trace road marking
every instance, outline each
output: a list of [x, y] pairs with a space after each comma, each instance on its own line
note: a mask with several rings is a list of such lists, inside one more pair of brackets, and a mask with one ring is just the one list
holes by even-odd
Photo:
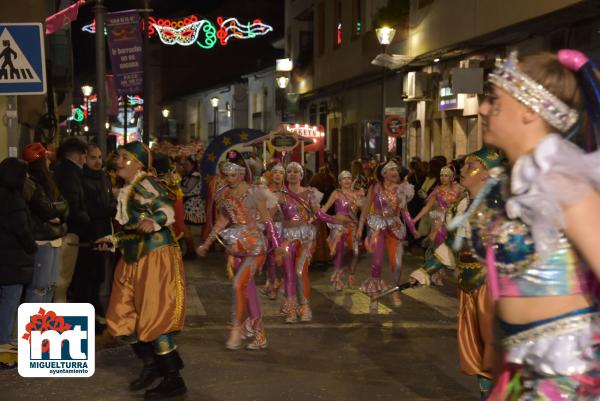
[[186, 286], [187, 309], [186, 314], [191, 317], [194, 316], [207, 316], [206, 311], [201, 301], [195, 285], [188, 283]]
[[[356, 315], [370, 314], [369, 308], [370, 302], [370, 297], [359, 290], [351, 290], [335, 291], [331, 284], [313, 284], [311, 289], [316, 290], [322, 294], [337, 305], [342, 307], [351, 314]], [[393, 314], [394, 311], [379, 301], [378, 310], [378, 315], [386, 315]]]
[[406, 290], [402, 294], [425, 304], [429, 307], [437, 311], [443, 315], [450, 318], [456, 318], [458, 313], [458, 301], [456, 298], [450, 297], [433, 288], [423, 287]]

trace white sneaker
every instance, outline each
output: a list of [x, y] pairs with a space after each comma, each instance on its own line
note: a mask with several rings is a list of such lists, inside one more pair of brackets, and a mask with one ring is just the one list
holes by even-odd
[[18, 347], [16, 343], [7, 343], [3, 344], [0, 344], [0, 353], [18, 353]]

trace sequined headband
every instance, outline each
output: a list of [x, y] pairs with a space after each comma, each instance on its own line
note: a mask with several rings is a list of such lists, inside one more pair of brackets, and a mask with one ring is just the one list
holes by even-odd
[[304, 175], [304, 171], [302, 166], [298, 163], [296, 162], [292, 162], [288, 164], [286, 168], [286, 172], [288, 172], [292, 169], [299, 170], [301, 175], [303, 176]]
[[285, 171], [284, 167], [280, 164], [278, 163], [271, 167], [270, 170], [272, 172], [276, 171], [280, 171], [280, 172], [284, 173]]
[[338, 176], [338, 181], [340, 181], [345, 178], [352, 178], [352, 174], [348, 171], [346, 170], [344, 170], [340, 172]]
[[440, 171], [440, 176], [449, 176], [453, 177], [455, 174], [453, 169], [448, 166], [444, 166]]
[[237, 172], [245, 173], [245, 168], [237, 164], [230, 162], [226, 162], [222, 165], [221, 169], [222, 173], [227, 175], [232, 173]]
[[488, 77], [489, 82], [497, 86], [506, 91], [522, 103], [540, 115], [548, 123], [562, 132], [568, 131], [578, 120], [578, 112], [568, 106], [553, 94], [520, 70], [518, 66], [518, 55], [517, 51], [512, 51], [504, 62], [497, 62], [495, 70]]
[[390, 169], [397, 169], [399, 168], [397, 164], [395, 162], [391, 161], [387, 162], [383, 168], [382, 168], [381, 172], [382, 176], [386, 171]]

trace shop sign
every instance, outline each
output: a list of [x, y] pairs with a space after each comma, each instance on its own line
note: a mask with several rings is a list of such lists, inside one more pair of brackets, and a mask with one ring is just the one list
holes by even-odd
[[285, 129], [289, 132], [305, 137], [314, 138], [324, 137], [325, 135], [323, 126], [319, 125], [320, 126], [313, 126], [306, 124], [284, 124]]
[[270, 142], [273, 147], [279, 152], [286, 151], [290, 151], [294, 149], [298, 144], [298, 140], [294, 137], [289, 135], [281, 134], [276, 134], [271, 137]]

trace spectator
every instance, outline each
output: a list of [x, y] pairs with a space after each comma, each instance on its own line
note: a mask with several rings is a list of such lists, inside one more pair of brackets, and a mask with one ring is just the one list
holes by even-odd
[[67, 291], [70, 285], [76, 264], [79, 247], [80, 237], [84, 237], [90, 223], [90, 219], [87, 210], [82, 183], [82, 170], [86, 161], [87, 145], [77, 137], [69, 137], [60, 146], [57, 153], [58, 159], [55, 170], [55, 178], [57, 186], [69, 205], [68, 232], [63, 243], [62, 254], [59, 276], [55, 292], [55, 302], [67, 302]]
[[352, 161], [351, 165], [352, 183], [352, 190], [361, 189], [366, 193], [367, 193], [369, 185], [369, 180], [366, 175], [364, 171], [362, 161], [357, 159]]
[[[101, 149], [96, 144], [90, 144], [87, 148], [86, 162], [83, 167], [82, 184], [86, 208], [90, 221], [87, 225], [87, 229], [80, 235], [80, 242], [89, 244], [101, 238], [113, 233], [112, 220], [116, 213], [116, 201], [113, 196], [110, 178], [103, 168]], [[103, 331], [105, 313], [112, 283], [112, 276], [114, 261], [112, 253], [99, 252], [87, 246], [80, 248], [70, 290], [73, 302], [91, 303], [96, 310], [97, 330]]]
[[32, 196], [27, 200], [31, 214], [33, 235], [39, 248], [35, 255], [33, 278], [31, 282], [26, 288], [26, 302], [52, 302], [56, 283], [58, 278], [60, 263], [60, 254], [63, 238], [67, 233], [68, 204], [59, 191], [54, 181], [49, 168], [51, 161], [48, 157], [49, 152], [39, 143], [32, 143], [24, 148], [22, 157], [28, 164], [29, 176], [34, 185]]
[[201, 236], [202, 229], [201, 224], [205, 224], [205, 205], [202, 196], [202, 180], [196, 160], [191, 156], [187, 156], [183, 162], [183, 169], [184, 175], [181, 181], [184, 199], [185, 221], [189, 228], [192, 235], [186, 237], [186, 243], [187, 251], [183, 258], [187, 259], [191, 259], [195, 258], [195, 247], [193, 241], [193, 235]]
[[7, 158], [0, 163], [0, 353], [17, 353], [17, 347], [12, 338], [16, 313], [20, 302], [23, 286], [31, 281], [33, 274], [34, 255], [37, 247], [30, 228], [31, 224], [30, 215], [23, 194], [27, 168], [26, 163], [16, 158]]

